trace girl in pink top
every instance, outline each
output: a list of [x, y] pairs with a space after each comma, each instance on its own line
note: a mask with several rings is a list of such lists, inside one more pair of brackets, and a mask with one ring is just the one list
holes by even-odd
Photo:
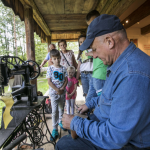
[[70, 114], [70, 106], [71, 108], [71, 113], [73, 116], [74, 112], [74, 107], [76, 95], [76, 92], [78, 80], [74, 77], [75, 69], [73, 66], [69, 66], [67, 69], [68, 75], [68, 83], [66, 87], [66, 98], [67, 110], [67, 114]]

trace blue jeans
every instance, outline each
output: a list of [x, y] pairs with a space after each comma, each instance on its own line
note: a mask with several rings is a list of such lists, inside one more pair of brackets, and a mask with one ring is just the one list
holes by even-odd
[[92, 74], [91, 73], [85, 74], [86, 73], [81, 73], [81, 79], [83, 91], [83, 96], [86, 96], [89, 90], [89, 87]]
[[94, 87], [94, 84], [92, 74], [91, 76], [89, 86], [88, 94], [87, 94], [86, 98], [86, 102], [90, 101], [93, 97], [97, 97], [97, 95], [96, 91]]
[[98, 78], [93, 78], [93, 85], [96, 91], [96, 92], [98, 96], [99, 91], [103, 88], [105, 81], [106, 80], [96, 79]]
[[[63, 137], [57, 142], [57, 143], [55, 147], [55, 150], [105, 150], [103, 149], [99, 147], [98, 147], [89, 141], [85, 139], [78, 137], [78, 138], [74, 140], [75, 139], [72, 139], [71, 135], [67, 135]], [[135, 147], [132, 145], [129, 144], [120, 149], [118, 150], [148, 150], [145, 148], [139, 148]]]
[[[67, 135], [61, 138], [57, 143], [55, 147], [55, 150], [104, 150], [104, 149], [99, 147], [95, 145], [91, 142], [85, 139], [78, 137], [78, 138], [74, 140], [74, 138], [73, 140], [70, 134], [68, 135]], [[118, 150], [146, 150], [146, 148], [138, 148], [130, 144], [127, 144], [127, 145], [120, 149]], [[88, 119], [96, 121], [99, 121], [95, 115], [93, 114], [91, 115], [90, 115]]]

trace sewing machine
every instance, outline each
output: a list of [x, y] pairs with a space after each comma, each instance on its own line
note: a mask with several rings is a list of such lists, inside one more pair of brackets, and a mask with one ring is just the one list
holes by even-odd
[[[35, 79], [39, 76], [40, 72], [40, 70], [39, 66], [36, 62], [31, 60], [25, 61], [21, 60], [19, 57], [11, 56], [0, 56], [0, 95], [3, 95], [4, 91], [4, 86], [8, 85], [9, 78], [14, 75], [22, 75], [24, 80], [23, 84], [18, 87], [19, 86], [12, 87], [12, 93], [11, 93], [15, 102], [10, 111], [10, 113], [13, 118], [6, 129], [4, 127], [4, 123], [2, 119], [2, 127], [0, 130], [0, 148], [4, 147], [4, 150], [12, 149], [13, 148], [20, 143], [25, 139], [28, 138], [30, 142], [28, 143], [27, 144], [28, 140], [24, 140], [27, 142], [22, 142], [26, 145], [29, 145], [33, 147], [34, 150], [36, 146], [40, 147], [45, 144], [50, 143], [54, 145], [55, 147], [55, 141], [51, 142], [49, 138], [51, 135], [51, 133], [46, 122], [45, 111], [44, 113], [45, 107], [45, 102], [46, 96], [37, 96], [36, 90], [36, 86], [30, 84], [30, 81]], [[44, 137], [46, 140], [47, 138], [46, 142], [43, 142]], [[44, 126], [47, 128], [43, 130]]]
[[14, 100], [16, 100], [14, 105], [16, 105], [22, 101], [21, 98], [22, 97], [28, 97], [27, 101], [27, 105], [30, 106], [33, 104], [31, 103], [37, 101], [37, 98], [36, 85], [32, 85], [30, 84], [30, 80], [34, 80], [35, 79], [39, 76], [40, 72], [40, 70], [39, 66], [36, 62], [31, 60], [25, 61], [21, 60], [19, 57], [13, 56], [0, 56], [0, 94], [1, 96], [4, 92], [4, 86], [7, 86], [8, 84], [9, 78], [14, 75], [22, 75], [24, 80], [23, 85], [19, 87], [13, 87], [13, 92], [11, 93], [13, 97]]

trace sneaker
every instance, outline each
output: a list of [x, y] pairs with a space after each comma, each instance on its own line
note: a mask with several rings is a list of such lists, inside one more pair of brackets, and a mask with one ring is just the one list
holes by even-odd
[[61, 128], [62, 129], [65, 131], [67, 131], [67, 129], [63, 128], [62, 121], [58, 124]]
[[54, 129], [53, 128], [52, 135], [50, 138], [51, 141], [56, 141], [56, 140], [58, 137], [58, 130]]

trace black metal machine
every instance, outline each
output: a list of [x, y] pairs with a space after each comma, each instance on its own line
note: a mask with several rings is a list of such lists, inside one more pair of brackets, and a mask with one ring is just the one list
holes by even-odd
[[[36, 85], [32, 85], [30, 84], [30, 80], [34, 80], [35, 79], [39, 76], [40, 72], [40, 70], [39, 66], [36, 62], [31, 60], [25, 61], [21, 60], [19, 57], [11, 56], [0, 56], [0, 94], [1, 96], [4, 92], [4, 86], [7, 86], [8, 84], [9, 78], [14, 75], [22, 75], [24, 79], [23, 85], [19, 87], [19, 89], [13, 91], [12, 94], [13, 98], [16, 99], [15, 105], [16, 104], [20, 102], [21, 102], [21, 97], [26, 96], [28, 97], [27, 104], [29, 106], [31, 106], [33, 101], [34, 102], [37, 101]], [[16, 89], [15, 87], [14, 89]]]
[[[4, 91], [4, 86], [8, 85], [9, 78], [14, 75], [22, 75], [24, 80], [23, 84], [18, 88], [19, 87], [12, 88], [13, 90], [12, 95], [14, 100], [16, 99], [15, 103], [12, 107], [10, 111], [10, 113], [13, 118], [6, 129], [4, 129], [4, 123], [2, 118], [2, 127], [0, 130], [0, 148], [9, 149], [11, 149], [20, 143], [32, 146], [34, 150], [36, 146], [37, 147], [40, 147], [45, 144], [50, 143], [54, 145], [55, 147], [55, 141], [51, 142], [48, 136], [51, 136], [51, 133], [49, 129], [46, 121], [45, 112], [45, 102], [46, 96], [37, 96], [36, 90], [36, 86], [30, 84], [30, 81], [37, 78], [38, 77], [40, 73], [40, 69], [38, 64], [32, 60], [24, 61], [17, 57], [13, 56], [0, 56], [0, 95], [3, 95]], [[30, 139], [30, 140], [29, 144], [28, 141], [23, 139], [28, 139], [26, 138]], [[44, 126], [47, 128], [43, 130]], [[45, 143], [43, 139], [47, 139], [45, 141]]]

